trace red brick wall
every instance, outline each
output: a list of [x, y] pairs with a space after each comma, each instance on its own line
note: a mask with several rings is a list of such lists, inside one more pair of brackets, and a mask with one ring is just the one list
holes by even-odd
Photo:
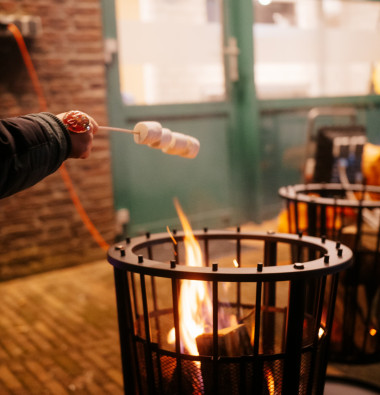
[[[26, 42], [45, 94], [49, 112], [56, 113], [77, 109], [90, 113], [101, 124], [107, 124], [105, 76], [100, 0], [0, 0], [0, 16], [10, 14], [40, 16], [42, 24], [42, 35]], [[32, 188], [0, 201], [0, 280], [82, 263], [105, 258], [105, 252], [98, 247], [81, 221], [70, 198], [58, 171]], [[113, 203], [110, 170], [110, 158], [107, 134], [99, 132], [95, 138], [91, 158], [84, 160], [69, 159], [66, 164], [82, 202], [94, 224], [107, 242], [112, 243], [114, 235]], [[39, 111], [38, 101], [13, 38], [1, 36], [0, 44], [0, 118], [15, 116]]]

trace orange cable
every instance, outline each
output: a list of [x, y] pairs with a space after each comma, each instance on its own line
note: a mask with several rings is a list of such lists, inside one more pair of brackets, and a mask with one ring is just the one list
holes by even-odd
[[24, 40], [22, 35], [20, 31], [16, 25], [10, 22], [7, 27], [8, 29], [13, 35], [17, 43], [24, 62], [26, 67], [34, 89], [38, 97], [39, 103], [40, 111], [47, 111], [47, 103], [43, 93], [42, 87], [32, 61]]
[[82, 221], [89, 231], [94, 239], [103, 250], [107, 251], [109, 247], [108, 243], [102, 237], [88, 216], [76, 192], [70, 176], [66, 168], [65, 164], [62, 164], [60, 168], [60, 172], [67, 189], [68, 189], [71, 199], [75, 206], [82, 220]]
[[[90, 219], [80, 200], [64, 163], [59, 168], [61, 176], [70, 195], [70, 197], [82, 221], [96, 242], [104, 251], [108, 250], [109, 246], [98, 231]], [[33, 85], [33, 87], [38, 97], [40, 110], [42, 112], [47, 111], [47, 102], [42, 89], [39, 79], [22, 35], [16, 24], [10, 23], [7, 27], [8, 29], [13, 35], [17, 43], [19, 48], [28, 73]]]

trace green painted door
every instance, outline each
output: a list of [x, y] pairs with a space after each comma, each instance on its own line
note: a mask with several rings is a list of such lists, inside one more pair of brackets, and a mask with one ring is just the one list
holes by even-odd
[[103, 0], [105, 47], [108, 60], [107, 68], [109, 125], [132, 129], [137, 122], [147, 120], [159, 121], [164, 127], [196, 137], [200, 142], [200, 152], [194, 160], [165, 154], [143, 145], [136, 145], [131, 135], [111, 132], [111, 144], [115, 210], [127, 209], [130, 217], [128, 233], [134, 235], [149, 231], [164, 231], [166, 226], [177, 227], [178, 222], [172, 199], [178, 198], [194, 228], [231, 226], [254, 218], [259, 192], [257, 169], [257, 120], [253, 82], [252, 31], [252, 3], [248, 0], [243, 1], [237, 6], [228, 0], [222, 3], [217, 0], [180, 0], [173, 2], [154, 0]]

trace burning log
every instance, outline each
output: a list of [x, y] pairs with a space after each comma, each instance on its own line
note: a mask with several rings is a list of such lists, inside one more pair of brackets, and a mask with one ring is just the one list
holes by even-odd
[[[239, 325], [218, 330], [218, 354], [221, 356], [235, 356], [248, 355], [252, 354], [252, 348], [249, 334], [247, 326], [244, 323]], [[198, 336], [196, 340], [198, 351], [200, 355], [206, 355], [213, 356], [213, 333], [205, 333]]]
[[[227, 356], [231, 357], [236, 356], [248, 355], [252, 354], [252, 349], [248, 329], [244, 323], [239, 325], [218, 330], [218, 356]], [[214, 370], [213, 361], [206, 361], [201, 363], [201, 371], [205, 393], [212, 393], [212, 391], [225, 394], [229, 394], [238, 393], [237, 382], [236, 378], [239, 374], [231, 363], [222, 364], [218, 364], [218, 386], [219, 390], [213, 387], [213, 378], [216, 373]], [[214, 352], [213, 347], [213, 333], [206, 333], [198, 336], [196, 339], [199, 355], [213, 356]]]

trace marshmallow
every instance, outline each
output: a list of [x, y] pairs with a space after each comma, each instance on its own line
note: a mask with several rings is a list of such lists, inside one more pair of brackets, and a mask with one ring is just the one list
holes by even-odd
[[171, 143], [172, 137], [172, 132], [169, 130], [171, 129], [163, 128], [162, 129], [162, 135], [160, 140], [154, 143], [149, 144], [149, 145], [151, 148], [160, 149], [166, 149], [169, 145]]
[[134, 141], [139, 144], [153, 144], [158, 142], [161, 140], [162, 132], [162, 127], [160, 123], [153, 121], [146, 121], [144, 122], [140, 122], [136, 124], [133, 130], [136, 134], [134, 136]]
[[144, 121], [136, 124], [133, 130], [135, 134], [134, 141], [139, 144], [145, 144], [151, 147], [151, 148], [160, 149], [165, 153], [173, 155], [178, 155], [187, 158], [195, 158], [199, 152], [200, 144], [196, 138], [176, 132], [172, 132], [170, 129], [162, 128], [161, 124], [155, 121]]
[[188, 152], [188, 137], [190, 136], [187, 136], [181, 133], [176, 132], [172, 132], [171, 141], [169, 145], [166, 148], [162, 149], [163, 152], [169, 154], [174, 155], [178, 155], [180, 156]]
[[192, 159], [196, 157], [198, 153], [200, 148], [200, 144], [199, 140], [191, 136], [188, 136], [187, 147], [187, 151], [185, 154], [181, 155], [182, 157]]

